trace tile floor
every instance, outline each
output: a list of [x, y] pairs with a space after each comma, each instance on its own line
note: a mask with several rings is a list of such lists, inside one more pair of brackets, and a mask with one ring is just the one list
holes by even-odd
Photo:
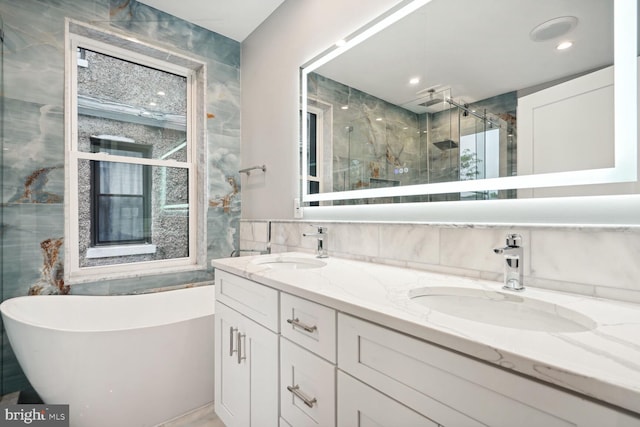
[[216, 415], [213, 408], [213, 403], [190, 413], [172, 421], [162, 424], [157, 427], [225, 427], [221, 420]]
[[[156, 427], [225, 427], [221, 420], [217, 416], [214, 411], [214, 405], [210, 404], [194, 411], [181, 417], [162, 424]], [[18, 403], [19, 392], [16, 392], [0, 397], [0, 408], [7, 405], [13, 405]]]

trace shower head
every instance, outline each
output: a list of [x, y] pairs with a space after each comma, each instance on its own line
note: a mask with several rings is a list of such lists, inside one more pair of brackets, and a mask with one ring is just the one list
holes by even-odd
[[428, 91], [429, 95], [429, 99], [428, 99], [424, 102], [418, 104], [418, 106], [424, 107], [427, 108], [431, 106], [436, 105], [444, 101], [444, 99], [440, 97], [434, 97], [435, 91], [435, 89], [429, 89]]
[[458, 147], [458, 144], [454, 141], [450, 139], [445, 139], [447, 140], [438, 141], [433, 143], [436, 147], [443, 151], [449, 150]]
[[433, 98], [421, 103], [417, 106], [428, 107], [444, 102], [445, 101], [441, 98]]

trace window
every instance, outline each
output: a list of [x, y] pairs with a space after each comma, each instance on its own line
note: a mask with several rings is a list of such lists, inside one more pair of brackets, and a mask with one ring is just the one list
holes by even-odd
[[[92, 193], [91, 216], [92, 230], [91, 234], [93, 246], [135, 243], [151, 243], [151, 231], [149, 218], [151, 218], [151, 167], [146, 165], [126, 164], [111, 162], [91, 161], [91, 189]], [[114, 155], [121, 155], [142, 158], [148, 158], [152, 148], [147, 145], [135, 144], [107, 137], [103, 136], [97, 138], [91, 137], [92, 152], [102, 152]]]
[[67, 21], [67, 85], [66, 114], [67, 136], [66, 165], [69, 175], [66, 188], [65, 265], [65, 281], [72, 283], [145, 274], [153, 274], [206, 268], [206, 204], [204, 114], [196, 113], [204, 111], [204, 64], [182, 56], [146, 45], [72, 21]]
[[[469, 180], [491, 178], [495, 178], [499, 177], [499, 165], [500, 157], [499, 153], [500, 141], [500, 128], [493, 128], [478, 133], [460, 136], [460, 180]], [[497, 191], [481, 191], [477, 192], [461, 192], [461, 199], [465, 200], [474, 199], [484, 199], [497, 198]]]

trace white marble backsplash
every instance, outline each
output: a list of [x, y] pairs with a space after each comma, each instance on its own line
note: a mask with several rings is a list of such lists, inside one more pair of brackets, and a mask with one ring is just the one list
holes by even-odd
[[[493, 253], [493, 248], [503, 245], [507, 233], [518, 233], [522, 235], [525, 256], [524, 265], [525, 284], [531, 286], [605, 298], [640, 303], [640, 227], [598, 227], [506, 226], [486, 225], [432, 224], [321, 222], [328, 229], [327, 246], [330, 256], [361, 260], [471, 277], [500, 281], [503, 274], [503, 263], [501, 257]], [[271, 253], [297, 251], [314, 253], [317, 241], [311, 237], [302, 237], [302, 233], [314, 231], [311, 227], [318, 222], [272, 220], [271, 225]], [[267, 243], [267, 221], [242, 220], [240, 224], [240, 250], [262, 250]]]

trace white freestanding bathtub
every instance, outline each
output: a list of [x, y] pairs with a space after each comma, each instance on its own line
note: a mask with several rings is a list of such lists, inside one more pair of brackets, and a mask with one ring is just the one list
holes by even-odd
[[50, 404], [69, 404], [71, 427], [106, 427], [153, 426], [213, 402], [214, 383], [214, 286], [202, 286], [185, 289], [131, 296], [33, 296], [12, 298], [2, 303], [0, 308], [10, 343], [25, 374], [44, 402]]

